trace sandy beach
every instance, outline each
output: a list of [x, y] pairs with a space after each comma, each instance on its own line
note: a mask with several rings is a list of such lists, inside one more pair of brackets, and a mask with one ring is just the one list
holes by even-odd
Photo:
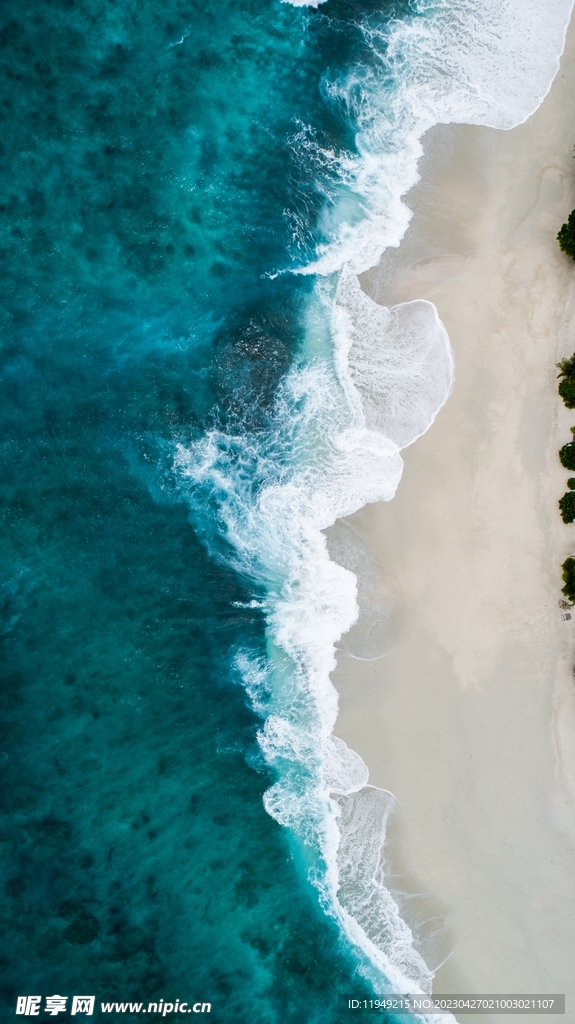
[[569, 476], [556, 457], [575, 419], [557, 396], [555, 362], [575, 349], [575, 265], [561, 253], [554, 237], [575, 204], [575, 26], [571, 26], [559, 75], [539, 110], [524, 124], [509, 132], [469, 126], [439, 126], [426, 136], [420, 169], [422, 181], [406, 198], [415, 215], [402, 245], [362, 279], [364, 290], [385, 306], [421, 297], [433, 301], [448, 331], [457, 361], [455, 391], [429, 431], [404, 453], [405, 471], [394, 501], [366, 507], [351, 520], [394, 582], [397, 624], [395, 647], [378, 661], [360, 661], [340, 652], [335, 680], [341, 698], [336, 732], [368, 762], [371, 784], [391, 791], [401, 804], [401, 860], [412, 891], [431, 893], [446, 916], [447, 939], [454, 951], [436, 973], [435, 992], [516, 993], [566, 993], [566, 1022], [575, 1022], [575, 691], [573, 680], [575, 618], [562, 619], [560, 565], [575, 548], [575, 525], [564, 526], [556, 506]]

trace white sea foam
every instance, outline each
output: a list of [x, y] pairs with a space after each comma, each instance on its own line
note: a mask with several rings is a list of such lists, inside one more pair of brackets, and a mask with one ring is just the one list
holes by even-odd
[[332, 560], [355, 574], [357, 582], [358, 619], [351, 628], [338, 642], [338, 647], [354, 658], [370, 661], [381, 658], [395, 647], [403, 631], [403, 610], [398, 582], [387, 569], [374, 558], [374, 553], [350, 523], [344, 519], [339, 519], [327, 532], [328, 550]]
[[[344, 107], [356, 128], [356, 153], [324, 153], [332, 171], [337, 163], [345, 195], [329, 208], [328, 239], [318, 247], [317, 259], [300, 268], [300, 273], [332, 274], [348, 264], [358, 274], [375, 265], [386, 248], [399, 245], [412, 214], [401, 198], [418, 180], [417, 164], [422, 152], [420, 139], [429, 128], [438, 123], [466, 123], [509, 129], [525, 121], [542, 102], [557, 72], [573, 0], [412, 0], [413, 15], [386, 25], [367, 18], [360, 26], [372, 56], [369, 65], [356, 66], [326, 85], [326, 92]], [[349, 218], [350, 191], [358, 198], [363, 216]]]
[[450, 393], [454, 370], [452, 354], [447, 334], [432, 303], [420, 300], [401, 304], [390, 309], [376, 304], [363, 292], [356, 275], [345, 269], [340, 276], [334, 311], [336, 363], [343, 383], [348, 375], [360, 400], [366, 424], [370, 429], [394, 441], [399, 448], [407, 446], [427, 430]]
[[351, 68], [339, 80], [326, 84], [326, 91], [343, 105], [357, 130], [357, 154], [316, 151], [340, 181], [321, 218], [324, 240], [313, 261], [298, 272], [339, 277], [332, 295], [318, 280], [310, 313], [310, 331], [329, 307], [333, 350], [328, 354], [315, 342], [307, 365], [291, 370], [282, 383], [268, 430], [256, 436], [212, 430], [199, 443], [177, 449], [176, 470], [190, 485], [190, 501], [215, 501], [220, 532], [227, 538], [235, 564], [265, 588], [264, 608], [268, 625], [268, 660], [264, 666], [243, 654], [237, 661], [254, 707], [263, 718], [259, 744], [267, 761], [277, 769], [277, 781], [264, 796], [267, 811], [317, 852], [314, 878], [327, 910], [336, 916], [350, 941], [364, 952], [374, 984], [401, 991], [430, 991], [432, 975], [392, 893], [388, 891], [382, 847], [394, 797], [367, 785], [367, 769], [360, 757], [332, 735], [337, 715], [337, 696], [331, 680], [337, 644], [357, 622], [360, 596], [355, 571], [331, 560], [324, 529], [370, 502], [391, 499], [403, 469], [399, 451], [426, 431], [451, 391], [454, 365], [447, 335], [431, 303], [414, 301], [388, 310], [375, 304], [362, 292], [356, 275], [375, 264], [386, 247], [399, 245], [411, 214], [402, 197], [417, 180], [422, 134], [435, 123], [456, 121], [510, 128], [527, 118], [543, 99], [557, 70], [572, 0], [412, 0], [413, 16], [386, 26], [371, 18], [361, 28], [372, 53], [371, 65]]
[[[431, 975], [413, 943], [411, 933], [375, 867], [369, 882], [352, 881], [353, 871], [376, 863], [387, 814], [379, 817], [375, 834], [355, 829], [353, 844], [360, 853], [344, 872], [337, 855], [344, 847], [338, 819], [346, 823], [355, 794], [364, 792], [368, 771], [360, 757], [332, 736], [337, 714], [337, 695], [329, 676], [335, 666], [335, 644], [351, 629], [358, 615], [356, 575], [330, 559], [324, 529], [368, 503], [392, 498], [403, 468], [399, 449], [425, 431], [450, 392], [453, 366], [448, 338], [429, 304], [415, 304], [407, 313], [383, 310], [361, 292], [356, 277], [342, 278], [332, 305], [332, 335], [338, 359], [319, 358], [289, 372], [281, 385], [268, 431], [258, 436], [211, 431], [190, 448], [180, 447], [176, 459], [178, 473], [193, 485], [193, 492], [216, 497], [220, 532], [229, 540], [237, 566], [267, 587], [268, 668], [243, 660], [240, 666], [254, 707], [265, 719], [258, 739], [266, 760], [277, 769], [278, 780], [263, 797], [267, 811], [316, 850], [326, 868], [314, 877], [327, 907], [337, 916], [351, 941], [361, 946], [372, 966], [374, 981], [420, 991], [429, 989]], [[367, 893], [379, 893], [377, 915], [358, 912]], [[399, 326], [405, 321], [406, 333], [402, 357]], [[386, 923], [373, 927], [385, 909]], [[319, 297], [317, 309], [325, 309], [325, 297]], [[370, 358], [374, 361], [368, 378], [365, 369]], [[387, 403], [387, 415], [378, 409], [381, 402]]]

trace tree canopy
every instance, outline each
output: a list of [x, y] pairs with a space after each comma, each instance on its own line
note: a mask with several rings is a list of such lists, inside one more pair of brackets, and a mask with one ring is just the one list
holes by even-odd
[[569, 556], [562, 565], [562, 578], [565, 585], [563, 586], [562, 591], [565, 596], [572, 602], [575, 603], [575, 558]]
[[556, 365], [559, 371], [558, 378], [563, 378], [558, 385], [558, 391], [564, 402], [567, 408], [575, 408], [575, 352], [571, 357], [563, 359]]
[[575, 352], [570, 358], [566, 358], [557, 363], [556, 366], [560, 371], [557, 377], [575, 378]]
[[563, 467], [569, 470], [575, 471], [575, 440], [564, 445], [559, 452], [559, 458]]
[[564, 252], [575, 261], [575, 210], [570, 213], [566, 223], [563, 224], [557, 236], [560, 248]]
[[567, 378], [560, 382], [558, 389], [559, 394], [562, 398], [567, 408], [575, 408], [575, 379]]
[[561, 515], [564, 523], [570, 523], [575, 522], [575, 492], [569, 489], [558, 502]]

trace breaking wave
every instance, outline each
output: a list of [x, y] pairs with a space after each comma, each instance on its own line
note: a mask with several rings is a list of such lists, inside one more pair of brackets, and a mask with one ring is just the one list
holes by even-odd
[[308, 311], [308, 332], [302, 356], [283, 379], [263, 431], [214, 428], [194, 443], [178, 446], [175, 465], [193, 510], [212, 510], [213, 534], [225, 538], [229, 559], [255, 582], [266, 617], [268, 648], [265, 662], [241, 651], [236, 660], [252, 703], [264, 721], [258, 738], [265, 760], [276, 770], [277, 780], [263, 797], [267, 811], [292, 831], [313, 855], [311, 873], [327, 911], [337, 917], [350, 942], [362, 952], [364, 969], [377, 985], [402, 991], [430, 991], [433, 973], [387, 882], [383, 845], [395, 798], [368, 785], [368, 771], [360, 757], [332, 735], [337, 715], [337, 695], [330, 678], [339, 641], [357, 657], [378, 657], [385, 648], [385, 611], [359, 632], [359, 607], [371, 604], [366, 553], [344, 533], [331, 544], [332, 560], [324, 530], [371, 502], [391, 500], [403, 471], [400, 451], [427, 431], [452, 389], [454, 369], [449, 339], [432, 303], [417, 300], [388, 309], [373, 302], [361, 289], [357, 275], [376, 264], [385, 248], [400, 245], [411, 215], [402, 197], [417, 181], [422, 135], [435, 123], [466, 122], [508, 129], [526, 119], [542, 101], [557, 71], [571, 6], [570, 0], [438, 0], [412, 0], [410, 17], [388, 23], [369, 15], [359, 26], [371, 59], [325, 81], [326, 100], [339, 106], [355, 131], [355, 152], [328, 150], [300, 135], [301, 158], [329, 168], [331, 191], [315, 230], [316, 256], [295, 272], [317, 275]]

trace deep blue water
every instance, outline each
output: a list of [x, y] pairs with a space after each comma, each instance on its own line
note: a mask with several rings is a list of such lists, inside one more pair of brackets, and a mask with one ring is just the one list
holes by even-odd
[[175, 441], [199, 437], [214, 423], [261, 429], [278, 382], [299, 349], [311, 278], [268, 274], [306, 259], [322, 233], [317, 218], [325, 198], [291, 139], [310, 125], [322, 145], [353, 146], [352, 132], [322, 83], [362, 51], [353, 21], [383, 6], [335, 0], [318, 13], [267, 0], [230, 0], [210, 5], [178, 0], [54, 0], [27, 5], [6, 0], [1, 11], [0, 40], [2, 66], [0, 211], [2, 260], [0, 441], [2, 448], [2, 831], [3, 873], [1, 999], [11, 1019], [17, 994], [94, 993], [99, 999], [203, 999], [213, 1003], [212, 1020], [226, 1022], [335, 1021], [337, 993], [367, 988], [357, 976], [354, 955], [323, 911], [284, 829], [265, 813], [261, 795], [274, 779], [255, 742], [260, 721], [250, 709], [232, 661], [238, 647], [264, 651], [264, 616], [252, 607], [253, 582], [205, 549], [201, 516], [192, 519], [171, 468]]

